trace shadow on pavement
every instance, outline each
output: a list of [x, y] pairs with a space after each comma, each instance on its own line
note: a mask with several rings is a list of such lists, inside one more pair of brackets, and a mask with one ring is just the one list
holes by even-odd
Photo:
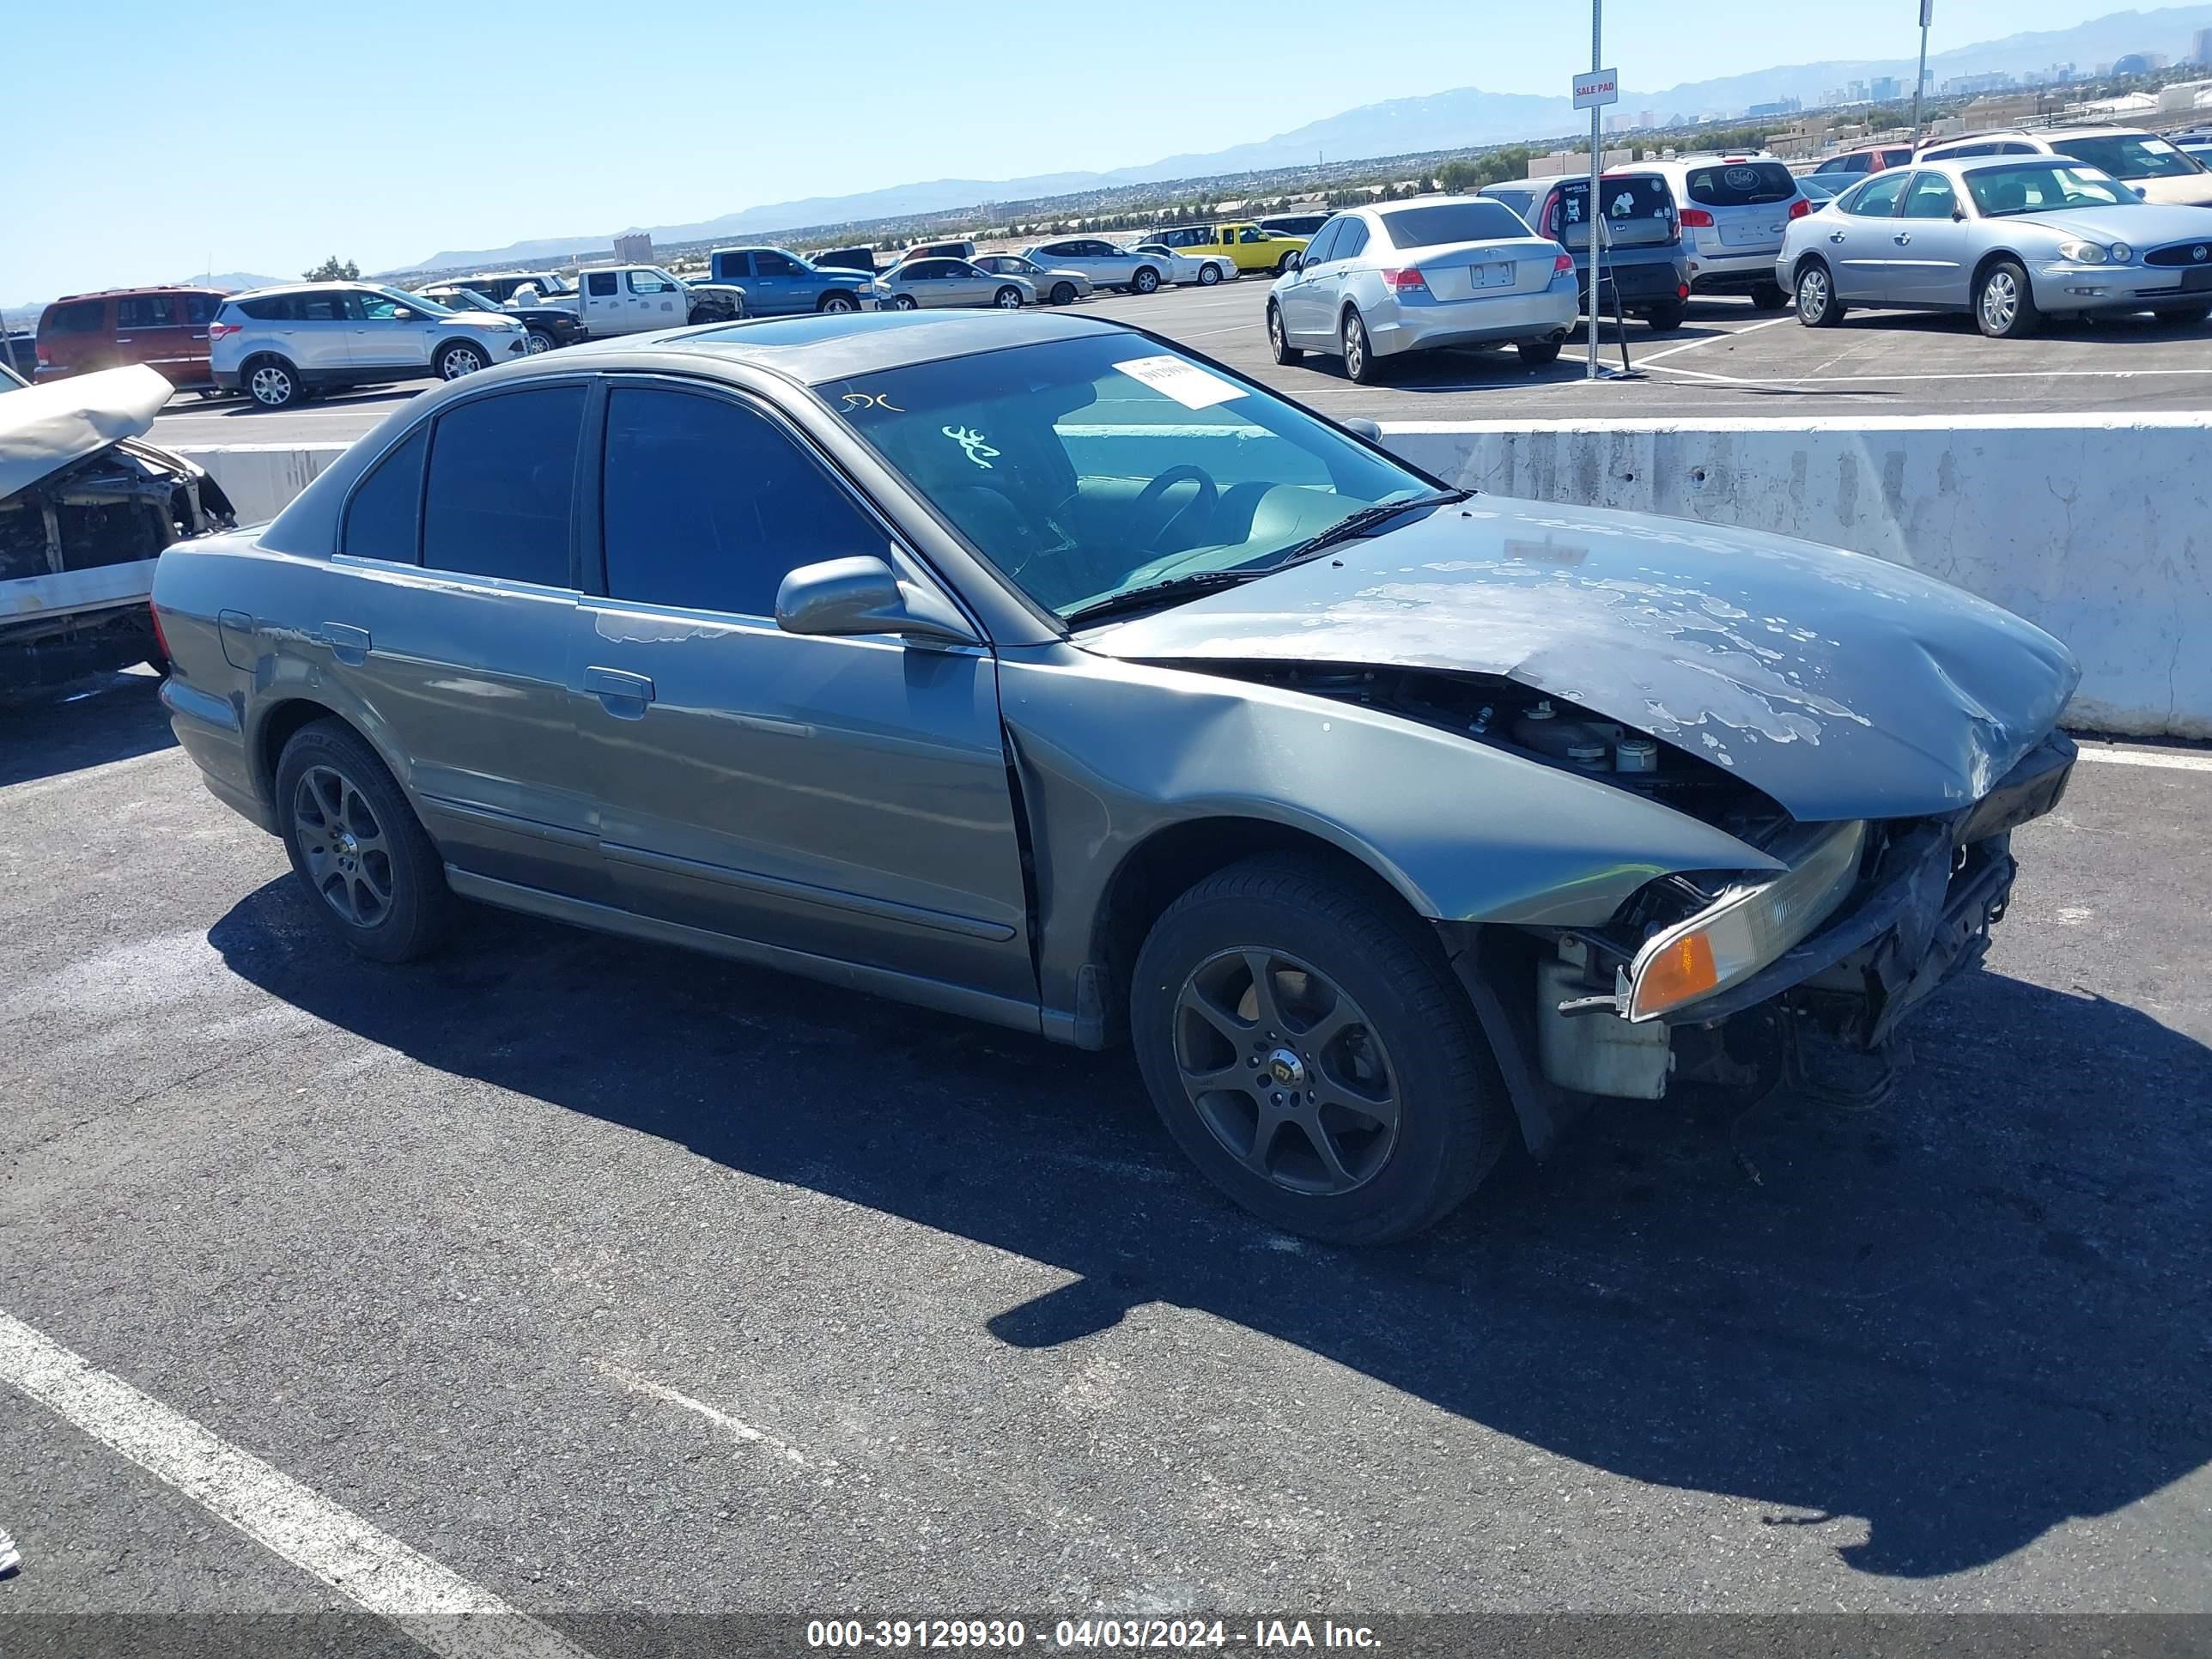
[[58, 690], [0, 698], [0, 787], [131, 757], [173, 746], [175, 741], [167, 714], [158, 701], [160, 678], [148, 671], [97, 676]]
[[[209, 934], [233, 970], [270, 994], [423, 1063], [674, 1142], [736, 1170], [808, 1188], [1067, 1269], [1078, 1281], [1012, 1310], [979, 1303], [968, 1316], [1014, 1346], [1072, 1342], [1155, 1300], [1187, 1306], [1291, 1343], [1536, 1447], [1647, 1483], [1749, 1498], [1792, 1528], [1864, 1516], [1869, 1535], [1838, 1549], [1861, 1571], [1918, 1578], [1989, 1564], [2073, 1516], [2108, 1514], [2191, 1474], [2212, 1455], [2204, 1313], [2212, 1233], [2212, 1055], [2133, 1008], [1985, 974], [1966, 979], [1916, 1023], [1920, 1063], [1893, 1106], [1849, 1115], [1782, 1098], [1740, 1117], [1691, 1103], [1601, 1107], [1551, 1165], [1510, 1167], [1445, 1229], [1396, 1252], [1341, 1254], [1273, 1234], [1232, 1211], [1183, 1166], [1143, 1099], [1132, 1065], [728, 963], [473, 911], [443, 957], [411, 969], [376, 969], [328, 945], [305, 899], [283, 881], [244, 898]], [[711, 1112], [674, 1104], [705, 1090], [722, 1103]]]

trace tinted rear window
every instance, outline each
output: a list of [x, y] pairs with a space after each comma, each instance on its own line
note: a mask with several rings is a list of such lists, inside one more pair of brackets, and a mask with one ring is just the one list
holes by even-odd
[[383, 459], [356, 489], [345, 514], [343, 547], [348, 555], [410, 564], [417, 561], [417, 535], [427, 429], [420, 428]]
[[1531, 222], [1537, 195], [1534, 191], [1496, 189], [1484, 191], [1484, 195], [1502, 204], [1527, 222]]
[[422, 563], [436, 568], [560, 586], [568, 586], [573, 485], [585, 391], [580, 386], [560, 386], [478, 398], [453, 408], [438, 419], [432, 445], [422, 536]]
[[1379, 216], [1394, 246], [1402, 250], [1463, 242], [1526, 236], [1527, 229], [1511, 210], [1493, 201], [1474, 201], [1382, 211]]
[[1692, 203], [1711, 207], [1732, 207], [1770, 204], [1790, 200], [1796, 192], [1796, 180], [1787, 167], [1778, 162], [1750, 161], [1701, 166], [1688, 171], [1686, 190]]

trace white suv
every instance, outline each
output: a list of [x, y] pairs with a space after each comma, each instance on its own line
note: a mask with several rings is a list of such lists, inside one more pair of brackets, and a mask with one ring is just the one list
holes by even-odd
[[2140, 130], [2115, 127], [2085, 127], [1987, 131], [1925, 146], [1916, 156], [1918, 161], [1956, 160], [1990, 155], [2062, 155], [2094, 167], [2133, 187], [2142, 198], [2156, 204], [2212, 207], [2212, 170], [2164, 137]]
[[333, 282], [252, 290], [227, 299], [209, 327], [211, 379], [219, 388], [245, 392], [259, 408], [283, 409], [323, 390], [430, 377], [449, 380], [528, 353], [527, 327], [518, 319], [480, 311], [454, 312], [419, 295], [365, 283]]

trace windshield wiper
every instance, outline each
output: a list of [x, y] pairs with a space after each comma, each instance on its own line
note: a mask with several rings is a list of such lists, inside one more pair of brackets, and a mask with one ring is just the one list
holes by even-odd
[[1281, 568], [1302, 562], [1329, 548], [1365, 534], [1394, 518], [1413, 510], [1452, 504], [1468, 499], [1474, 492], [1465, 489], [1452, 489], [1399, 501], [1377, 504], [1358, 510], [1330, 528], [1286, 550], [1269, 568]]
[[1066, 612], [1062, 620], [1072, 628], [1132, 611], [1152, 608], [1185, 596], [1238, 586], [1268, 573], [1260, 569], [1246, 568], [1200, 572], [1170, 577], [1109, 595]]

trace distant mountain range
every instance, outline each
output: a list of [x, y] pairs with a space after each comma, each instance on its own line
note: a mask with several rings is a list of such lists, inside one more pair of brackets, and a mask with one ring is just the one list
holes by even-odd
[[[1062, 173], [994, 181], [953, 179], [913, 183], [848, 196], [805, 198], [751, 207], [696, 222], [645, 228], [658, 241], [672, 244], [879, 219], [1109, 188], [1300, 166], [1321, 157], [1334, 161], [1556, 137], [1575, 131], [1586, 121], [1568, 99], [1464, 88], [1361, 106], [1268, 138], [1211, 153], [1172, 155], [1148, 164], [1103, 173]], [[1960, 74], [2029, 72], [2069, 62], [2087, 70], [2130, 52], [2159, 52], [2178, 60], [2186, 57], [2195, 31], [2212, 26], [2212, 3], [2110, 14], [2063, 30], [2022, 33], [1936, 53], [1928, 61], [1937, 83]], [[1624, 90], [1619, 109], [1690, 119], [1791, 97], [1810, 102], [1850, 81], [1894, 76], [1910, 88], [1917, 58], [1839, 59], [1779, 67], [1644, 93]], [[527, 240], [495, 249], [444, 250], [397, 272], [527, 262], [610, 246], [615, 232]], [[1900, 40], [1911, 39], [1910, 20], [1898, 25]]]

